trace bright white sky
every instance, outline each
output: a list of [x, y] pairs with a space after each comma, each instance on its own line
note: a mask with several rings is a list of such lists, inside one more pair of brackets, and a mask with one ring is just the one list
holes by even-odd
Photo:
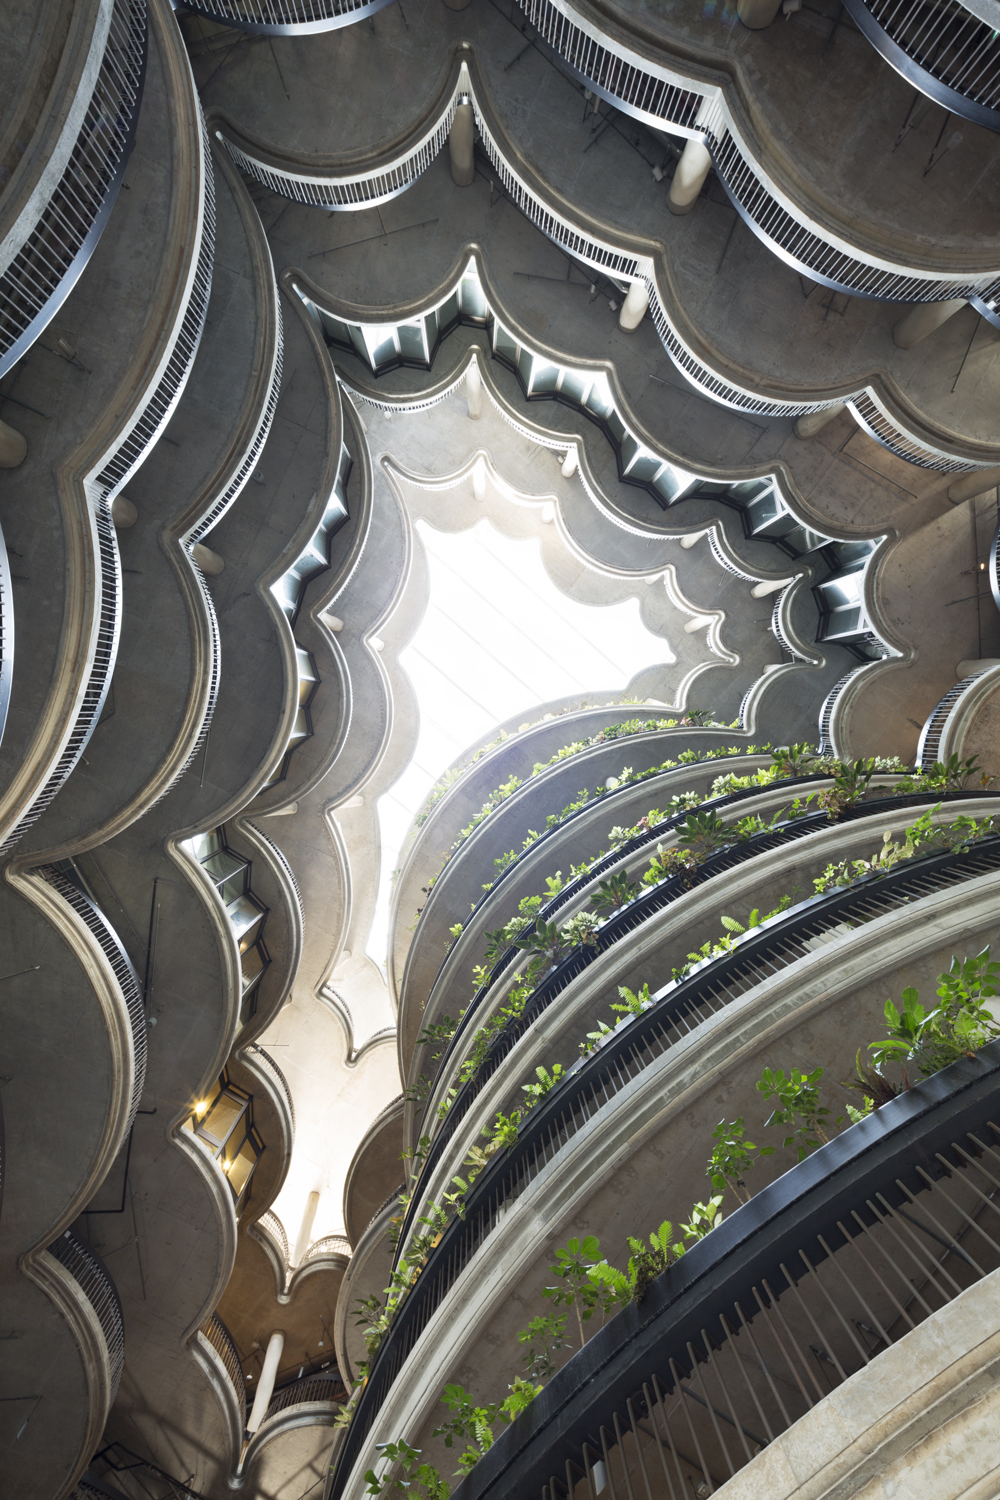
[[420, 712], [420, 727], [412, 760], [394, 785], [378, 800], [382, 857], [379, 897], [367, 952], [380, 965], [385, 962], [391, 873], [401, 862], [401, 848], [416, 813], [439, 776], [472, 745], [505, 720], [565, 695], [622, 691], [640, 669], [675, 660], [667, 640], [648, 631], [641, 621], [638, 599], [607, 606], [583, 605], [560, 592], [542, 566], [540, 541], [506, 539], [485, 519], [463, 533], [441, 532], [419, 519], [415, 525], [427, 553], [430, 585], [428, 607], [420, 626], [398, 660], [413, 684]]

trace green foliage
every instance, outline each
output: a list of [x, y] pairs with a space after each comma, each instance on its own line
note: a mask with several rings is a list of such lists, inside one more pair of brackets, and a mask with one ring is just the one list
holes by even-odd
[[885, 1001], [885, 1016], [890, 1036], [869, 1046], [876, 1067], [881, 1068], [891, 1062], [914, 1062], [925, 1078], [965, 1056], [973, 1056], [977, 1049], [1000, 1036], [1000, 1025], [985, 1002], [998, 994], [999, 963], [991, 962], [990, 948], [970, 958], [953, 958], [950, 970], [940, 976], [937, 993], [942, 1003], [926, 1012], [914, 987], [903, 989], [901, 1011], [891, 1001]]
[[720, 818], [716, 809], [709, 809], [699, 812], [692, 812], [678, 830], [678, 843], [690, 851], [699, 862], [705, 859], [709, 854], [733, 841], [733, 830]]
[[628, 878], [628, 874], [623, 871], [612, 875], [607, 879], [599, 882], [597, 890], [591, 894], [590, 903], [594, 910], [604, 915], [612, 913], [632, 900], [638, 892], [638, 886]]
[[816, 794], [818, 805], [826, 811], [830, 817], [836, 819], [859, 802], [867, 792], [877, 768], [876, 761], [872, 758], [847, 763], [841, 762], [825, 763], [822, 769], [831, 769], [833, 786]]
[[803, 743], [778, 748], [772, 752], [772, 761], [778, 777], [796, 777], [811, 774], [818, 762], [818, 752], [810, 745]]
[[432, 1436], [442, 1436], [446, 1447], [451, 1448], [457, 1439], [468, 1445], [459, 1456], [457, 1474], [465, 1476], [494, 1443], [493, 1427], [498, 1420], [506, 1424], [513, 1422], [543, 1388], [517, 1376], [503, 1402], [481, 1405], [459, 1384], [448, 1384], [440, 1398], [452, 1413], [451, 1418], [435, 1429]]
[[[724, 1196], [720, 1194], [709, 1198], [707, 1202], [694, 1204], [691, 1211], [691, 1217], [688, 1223], [679, 1226], [686, 1241], [696, 1242], [702, 1239], [722, 1222], [721, 1204]], [[679, 1247], [674, 1251], [677, 1255]]]
[[530, 1381], [550, 1379], [555, 1370], [556, 1357], [560, 1350], [574, 1347], [565, 1339], [567, 1316], [546, 1314], [534, 1317], [526, 1329], [520, 1330], [517, 1335], [520, 1345], [528, 1346], [521, 1362], [525, 1369], [525, 1378]]
[[440, 1058], [454, 1035], [458, 1024], [457, 1020], [446, 1015], [439, 1022], [425, 1026], [418, 1035], [415, 1045], [421, 1047], [437, 1046], [439, 1050], [430, 1054], [434, 1061]]
[[648, 982], [644, 982], [639, 992], [635, 993], [627, 986], [618, 986], [618, 993], [620, 998], [618, 1002], [610, 1002], [610, 1009], [620, 1015], [633, 1014], [640, 1014], [653, 1003]]
[[819, 1103], [819, 1081], [823, 1076], [824, 1070], [821, 1066], [807, 1075], [798, 1069], [792, 1067], [787, 1075], [782, 1069], [765, 1068], [755, 1087], [768, 1100], [776, 1101], [772, 1114], [765, 1122], [765, 1127], [783, 1126], [791, 1130], [782, 1143], [785, 1148], [796, 1147], [799, 1162], [811, 1151], [829, 1140], [825, 1122], [829, 1119], [830, 1111]]
[[776, 907], [762, 917], [757, 907], [750, 912], [745, 926], [733, 917], [723, 914], [720, 919], [725, 931], [719, 940], [708, 940], [698, 949], [687, 954], [685, 963], [672, 969], [672, 978], [677, 981], [687, 976], [696, 964], [721, 956], [735, 948], [740, 937], [782, 914], [790, 904], [791, 896], [786, 894], [779, 901]]
[[422, 1496], [424, 1500], [447, 1500], [451, 1493], [450, 1487], [435, 1467], [419, 1462], [422, 1453], [401, 1439], [397, 1442], [376, 1444], [381, 1456], [389, 1466], [397, 1464], [401, 1465], [401, 1472], [396, 1478], [379, 1477], [372, 1468], [365, 1472], [366, 1496], [376, 1496], [403, 1493], [412, 1496]]
[[745, 1181], [746, 1174], [765, 1156], [774, 1154], [773, 1147], [759, 1147], [747, 1139], [744, 1118], [740, 1117], [732, 1122], [720, 1121], [713, 1134], [714, 1147], [705, 1170], [716, 1193], [723, 1195], [728, 1187], [741, 1204], [749, 1201], [750, 1194]]

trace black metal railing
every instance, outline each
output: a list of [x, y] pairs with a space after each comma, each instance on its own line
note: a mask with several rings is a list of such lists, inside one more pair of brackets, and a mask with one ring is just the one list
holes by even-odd
[[147, 1060], [147, 1030], [142, 986], [121, 941], [101, 910], [75, 880], [54, 865], [39, 866], [38, 872], [82, 920], [100, 947], [111, 968], [120, 991], [130, 1026], [133, 1052], [133, 1083], [129, 1111], [122, 1135], [128, 1134], [133, 1125], [144, 1085]]
[[124, 1326], [121, 1304], [113, 1281], [99, 1256], [89, 1245], [71, 1230], [67, 1230], [47, 1248], [74, 1278], [91, 1304], [101, 1328], [107, 1349], [111, 1371], [111, 1403], [115, 1399], [124, 1363]]
[[333, 30], [365, 19], [394, 0], [185, 0], [185, 8], [204, 17], [249, 33], [273, 36], [299, 36]]
[[219, 1356], [230, 1379], [240, 1409], [240, 1431], [245, 1430], [247, 1413], [247, 1388], [241, 1360], [235, 1343], [225, 1324], [217, 1314], [213, 1314], [201, 1327], [201, 1332]]
[[0, 278], [0, 377], [7, 372], [28, 349], [70, 293], [99, 240], [117, 196], [134, 141], [143, 88], [148, 42], [146, 0], [116, 0], [100, 69], [69, 160], [43, 212]]
[[956, 0], [844, 0], [849, 14], [875, 49], [915, 87], [953, 113], [995, 131], [1000, 129], [1000, 35], [995, 28]]
[[261, 1045], [252, 1042], [248, 1044], [247, 1051], [253, 1056], [254, 1060], [262, 1065], [277, 1085], [285, 1100], [290, 1114], [293, 1132], [295, 1128], [295, 1109], [290, 1087], [284, 1074], [275, 1060]]
[[347, 1399], [347, 1392], [338, 1371], [334, 1368], [328, 1372], [309, 1375], [290, 1383], [275, 1391], [264, 1417], [263, 1423], [291, 1407], [310, 1402], [318, 1402], [344, 1404]]
[[505, 1432], [455, 1494], [465, 1500], [514, 1494], [546, 1500], [573, 1494], [617, 1500], [661, 1500], [664, 1495], [710, 1494], [840, 1385], [1000, 1265], [1000, 1044], [994, 1043], [900, 1096], [764, 1188], [652, 1283], [641, 1303], [630, 1305], [590, 1339], [546, 1387], [526, 1415]]
[[1000, 836], [991, 836], [964, 853], [943, 853], [803, 902], [765, 926], [740, 938], [731, 952], [698, 965], [687, 977], [667, 984], [653, 995], [653, 1004], [641, 1014], [625, 1018], [591, 1054], [576, 1061], [559, 1084], [527, 1116], [520, 1126], [517, 1146], [492, 1158], [466, 1197], [464, 1216], [452, 1220], [397, 1314], [379, 1349], [353, 1418], [337, 1471], [342, 1478], [350, 1471], [388, 1393], [425, 1327], [482, 1245], [524, 1191], [592, 1119], [669, 1050], [759, 984], [842, 933], [846, 923], [867, 923], [903, 906], [1000, 869]]

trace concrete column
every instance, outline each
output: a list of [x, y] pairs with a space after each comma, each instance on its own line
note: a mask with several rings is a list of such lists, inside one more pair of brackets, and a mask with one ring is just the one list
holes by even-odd
[[[320, 1193], [317, 1189], [309, 1193], [301, 1224], [293, 1252], [292, 1265], [296, 1267], [300, 1264], [308, 1249], [311, 1242], [314, 1223], [320, 1199]], [[354, 805], [358, 805], [363, 799], [350, 799]]]
[[571, 448], [567, 450], [564, 460], [561, 465], [561, 473], [563, 477], [567, 478], [571, 477], [576, 472], [577, 464], [577, 452], [575, 448]]
[[761, 599], [780, 591], [795, 581], [794, 575], [783, 579], [760, 581], [751, 588], [751, 594], [754, 599]]
[[953, 298], [947, 300], [917, 304], [893, 326], [893, 340], [897, 346], [906, 349], [912, 348], [968, 304], [965, 298]]
[[221, 556], [202, 544], [197, 542], [192, 550], [193, 559], [203, 573], [212, 576], [218, 576], [224, 569], [224, 560]]
[[138, 517], [138, 513], [134, 503], [123, 494], [119, 494], [114, 499], [111, 506], [111, 518], [116, 529], [128, 529], [135, 525]]
[[474, 149], [474, 112], [471, 104], [463, 103], [457, 106], [455, 118], [449, 134], [449, 149], [451, 172], [454, 183], [460, 186], [470, 185], [474, 181], [475, 172]]
[[465, 379], [468, 413], [470, 419], [479, 419], [481, 412], [481, 376], [477, 360], [473, 357], [467, 369]]
[[696, 533], [687, 535], [681, 538], [680, 543], [681, 547], [686, 550], [690, 549], [696, 545], [698, 541], [709, 534], [708, 530], [703, 530]]
[[250, 1417], [247, 1424], [247, 1432], [254, 1433], [258, 1430], [271, 1399], [284, 1342], [284, 1331], [276, 1330], [270, 1335]]
[[619, 326], [623, 331], [632, 332], [638, 327], [648, 308], [649, 294], [646, 284], [641, 281], [634, 281], [630, 286], [619, 315]]
[[772, 23], [776, 18], [783, 0], [738, 0], [737, 13], [741, 22], [750, 29], [762, 29]]
[[696, 202], [711, 167], [711, 156], [704, 141], [700, 138], [688, 140], [680, 158], [669, 190], [667, 202], [671, 212], [678, 215], [689, 213]]
[[684, 633], [692, 634], [701, 629], [711, 626], [714, 622], [715, 616], [703, 614], [695, 615], [686, 622], [683, 628]]
[[795, 436], [801, 439], [811, 438], [836, 417], [848, 409], [846, 403], [842, 402], [833, 406], [817, 412], [805, 414], [796, 420], [793, 430]]
[[11, 468], [19, 466], [27, 456], [27, 442], [24, 436], [4, 422], [0, 420], [0, 468]]
[[953, 503], [958, 503], [987, 492], [1000, 484], [1000, 466], [987, 469], [981, 469], [963, 476], [948, 488], [948, 498]]
[[482, 504], [486, 498], [486, 471], [484, 462], [480, 459], [475, 463], [472, 474], [474, 495], [476, 502]]

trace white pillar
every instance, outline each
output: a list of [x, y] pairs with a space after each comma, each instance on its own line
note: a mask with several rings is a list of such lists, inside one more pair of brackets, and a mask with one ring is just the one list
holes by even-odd
[[692, 634], [701, 629], [711, 626], [714, 622], [715, 616], [700, 614], [695, 615], [686, 622], [683, 628], [685, 633]]
[[138, 517], [137, 509], [132, 501], [123, 494], [118, 494], [114, 499], [111, 506], [111, 518], [116, 529], [128, 529], [135, 525]]
[[247, 1424], [247, 1432], [254, 1433], [258, 1430], [271, 1399], [284, 1342], [284, 1331], [276, 1330], [270, 1335], [250, 1417]]
[[564, 458], [561, 464], [561, 475], [566, 478], [572, 477], [576, 470], [578, 461], [576, 447], [568, 449]]
[[918, 304], [893, 326], [893, 340], [897, 346], [906, 349], [912, 348], [968, 304], [963, 297]]
[[783, 0], [738, 0], [737, 13], [741, 22], [750, 29], [761, 29], [769, 25], [775, 20]]
[[836, 417], [848, 409], [846, 403], [842, 402], [817, 412], [804, 414], [796, 420], [793, 430], [795, 436], [801, 439], [811, 438]]
[[678, 215], [689, 213], [697, 200], [712, 164], [709, 151], [702, 138], [688, 140], [677, 165], [668, 195], [667, 203], [671, 212]]
[[481, 413], [481, 377], [477, 359], [473, 358], [470, 362], [466, 372], [465, 381], [468, 411], [469, 418], [478, 419]]
[[192, 556], [194, 561], [203, 573], [212, 576], [220, 575], [224, 569], [224, 560], [221, 556], [202, 544], [197, 542], [192, 550]]
[[[295, 1245], [293, 1254], [292, 1265], [296, 1267], [300, 1264], [308, 1249], [311, 1242], [314, 1223], [320, 1199], [320, 1193], [317, 1189], [309, 1193], [301, 1224]], [[364, 799], [359, 797], [351, 800], [341, 806], [360, 805]]]
[[644, 281], [633, 281], [630, 286], [619, 315], [619, 326], [623, 331], [632, 332], [638, 327], [648, 307], [649, 293]]
[[708, 530], [703, 530], [698, 532], [687, 535], [681, 538], [680, 543], [681, 547], [686, 550], [690, 549], [696, 545], [698, 541], [709, 534]]
[[954, 504], [985, 493], [1000, 484], [1000, 467], [984, 469], [965, 475], [948, 488], [948, 498]]
[[484, 503], [486, 496], [486, 474], [485, 465], [482, 459], [477, 459], [472, 472], [474, 496], [478, 503]]
[[751, 594], [754, 599], [761, 599], [780, 591], [794, 582], [794, 576], [773, 580], [760, 581], [751, 588]]
[[474, 112], [471, 104], [463, 103], [457, 106], [454, 122], [449, 133], [449, 152], [452, 178], [455, 184], [461, 186], [471, 185], [475, 175], [474, 146]]
[[11, 468], [19, 466], [27, 455], [27, 442], [24, 436], [4, 422], [0, 420], [0, 468]]

